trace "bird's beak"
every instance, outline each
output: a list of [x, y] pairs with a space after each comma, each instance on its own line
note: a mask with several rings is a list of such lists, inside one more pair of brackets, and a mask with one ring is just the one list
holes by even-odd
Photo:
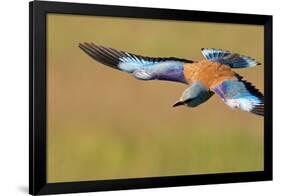
[[184, 105], [184, 101], [177, 101], [174, 105], [173, 103], [173, 107], [175, 107], [179, 106]]

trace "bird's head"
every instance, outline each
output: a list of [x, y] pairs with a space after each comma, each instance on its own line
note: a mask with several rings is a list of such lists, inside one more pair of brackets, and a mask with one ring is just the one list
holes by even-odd
[[183, 105], [187, 105], [187, 103], [185, 101], [180, 100], [176, 101], [173, 105], [173, 107], [182, 106]]
[[185, 90], [180, 98], [173, 106], [174, 107], [180, 106], [182, 105], [190, 107], [195, 107], [200, 104], [204, 102], [210, 98], [213, 94], [214, 93], [210, 91], [200, 82], [195, 82], [189, 87]]
[[179, 100], [177, 101], [175, 101], [177, 102], [173, 104], [173, 107], [181, 106], [194, 107], [193, 104], [193, 103], [197, 96], [197, 93], [195, 93], [191, 90], [190, 89], [186, 89], [183, 93]]

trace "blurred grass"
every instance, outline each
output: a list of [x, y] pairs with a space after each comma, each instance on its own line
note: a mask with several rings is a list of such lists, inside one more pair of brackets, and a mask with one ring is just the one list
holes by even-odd
[[[200, 48], [204, 47], [223, 48], [251, 56], [263, 63], [263, 27], [255, 25], [246, 25], [150, 20], [70, 15], [48, 14], [47, 19], [47, 61], [48, 93], [47, 102], [48, 106], [47, 127], [47, 170], [48, 182], [58, 182], [140, 177], [182, 175], [263, 170], [263, 118], [243, 112], [230, 109], [215, 96], [205, 103], [196, 108], [172, 108], [171, 106], [178, 98], [186, 87], [185, 85], [160, 81], [139, 81], [130, 76], [99, 64], [91, 59], [78, 48], [78, 42], [89, 41], [138, 54], [150, 56], [172, 56], [196, 60], [202, 59]], [[263, 64], [262, 66], [236, 71], [263, 91]]]

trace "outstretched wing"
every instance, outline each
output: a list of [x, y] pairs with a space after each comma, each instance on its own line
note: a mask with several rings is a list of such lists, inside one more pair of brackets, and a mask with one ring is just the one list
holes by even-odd
[[156, 79], [161, 80], [175, 81], [179, 82], [186, 83], [183, 74], [183, 65], [186, 63], [192, 63], [193, 61], [173, 57], [165, 58], [160, 58], [148, 57], [134, 54], [110, 48], [102, 46], [97, 45], [93, 43], [80, 43], [79, 47], [92, 58], [101, 63], [116, 69], [133, 74], [137, 79], [146, 80], [152, 80]]
[[244, 80], [243, 81], [241, 77], [237, 79], [233, 80], [228, 80], [224, 81], [212, 89], [216, 94], [220, 96], [225, 103], [232, 108], [236, 108], [259, 115], [263, 116], [264, 114], [264, 98], [263, 94], [250, 83]]
[[218, 49], [208, 48], [202, 48], [202, 53], [204, 57], [208, 60], [216, 62], [230, 66], [232, 68], [243, 68], [252, 67], [258, 65], [260, 65], [261, 64], [254, 59], [250, 57], [242, 55], [235, 53], [231, 53], [230, 51]]

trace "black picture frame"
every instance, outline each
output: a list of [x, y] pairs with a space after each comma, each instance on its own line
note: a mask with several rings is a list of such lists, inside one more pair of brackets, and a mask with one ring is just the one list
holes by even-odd
[[[29, 193], [33, 195], [42, 194], [72, 193], [98, 191], [149, 188], [175, 186], [196, 185], [225, 183], [259, 181], [272, 180], [272, 16], [268, 15], [259, 15], [195, 11], [132, 7], [84, 4], [74, 3], [54, 2], [34, 1], [29, 4], [30, 16], [29, 14], [30, 30], [29, 34], [30, 46], [30, 62], [29, 118], [30, 127], [29, 138]], [[46, 15], [49, 13], [56, 13], [86, 15], [122, 17], [174, 20], [189, 21], [198, 21], [224, 23], [251, 24], [258, 24], [264, 26], [264, 82], [265, 88], [264, 92], [265, 96], [264, 137], [264, 171], [215, 174], [192, 175], [184, 176], [155, 177], [128, 179], [105, 180], [61, 183], [47, 183], [46, 174], [46, 88]]]

